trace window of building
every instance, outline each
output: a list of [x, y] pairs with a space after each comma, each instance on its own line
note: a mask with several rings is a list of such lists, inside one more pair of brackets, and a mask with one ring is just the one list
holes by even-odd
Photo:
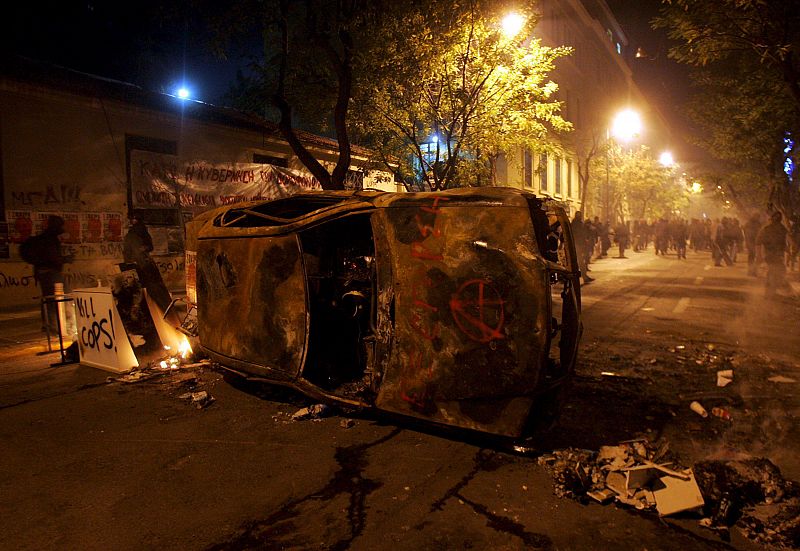
[[525, 149], [524, 154], [524, 185], [527, 187], [532, 187], [533, 183], [533, 163], [532, 154], [529, 149]]
[[539, 186], [541, 191], [546, 191], [548, 187], [548, 162], [547, 153], [541, 153], [539, 159]]
[[560, 157], [555, 157], [554, 162], [554, 190], [555, 194], [560, 195], [562, 190], [562, 180], [561, 182], [562, 174], [562, 161]]
[[572, 172], [573, 164], [571, 159], [566, 160], [567, 168], [566, 178], [567, 188], [567, 196], [572, 198], [573, 194], [572, 177]]
[[288, 159], [286, 158], [278, 157], [256, 153], [253, 153], [253, 163], [266, 164], [277, 166], [285, 168], [288, 168]]

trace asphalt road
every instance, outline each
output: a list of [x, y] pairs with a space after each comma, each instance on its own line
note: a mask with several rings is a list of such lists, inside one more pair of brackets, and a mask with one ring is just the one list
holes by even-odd
[[[775, 374], [800, 380], [800, 337], [797, 333], [797, 301], [764, 302], [760, 281], [747, 278], [743, 266], [713, 268], [705, 254], [690, 254], [687, 261], [630, 252], [628, 259], [605, 258], [592, 265], [595, 281], [584, 288], [585, 331], [576, 381], [565, 401], [561, 424], [535, 444], [534, 455], [511, 454], [490, 443], [444, 435], [365, 416], [346, 429], [339, 414], [317, 420], [291, 421], [291, 414], [310, 402], [283, 389], [231, 384], [210, 367], [183, 370], [128, 384], [108, 380], [109, 373], [78, 365], [49, 367], [55, 356], [35, 356], [42, 343], [28, 331], [37, 321], [5, 315], [0, 348], [0, 549], [599, 549], [762, 549], [733, 530], [727, 543], [714, 532], [699, 527], [696, 514], [660, 519], [654, 513], [555, 497], [551, 474], [536, 461], [538, 454], [569, 447], [592, 449], [640, 436], [667, 439], [686, 465], [705, 458], [745, 453], [771, 459], [788, 478], [800, 479], [797, 449], [798, 384], [769, 382]], [[698, 417], [687, 405], [696, 398], [708, 406], [724, 405], [735, 415], [732, 424]], [[199, 410], [180, 395], [204, 389], [214, 397], [212, 405]], [[736, 369], [735, 385], [717, 389], [714, 374], [723, 365]]]

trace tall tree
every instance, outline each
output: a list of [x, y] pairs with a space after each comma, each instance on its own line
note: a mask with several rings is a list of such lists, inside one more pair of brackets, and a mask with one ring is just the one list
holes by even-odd
[[512, 152], [521, 147], [532, 149], [555, 147], [551, 134], [571, 127], [560, 115], [560, 103], [553, 98], [558, 86], [547, 77], [556, 59], [569, 53], [569, 48], [547, 48], [531, 37], [537, 14], [529, 8], [514, 13], [525, 23], [512, 37], [500, 22], [507, 14], [496, 2], [478, 1], [431, 0], [423, 5], [407, 6], [402, 17], [386, 21], [381, 30], [387, 37], [384, 48], [378, 48], [360, 57], [372, 70], [373, 85], [361, 88], [362, 95], [355, 95], [358, 108], [357, 125], [368, 144], [386, 158], [411, 159], [405, 174], [416, 172], [424, 188], [435, 190], [461, 185], [490, 185], [495, 183], [495, 163], [500, 154]]
[[705, 134], [697, 141], [724, 164], [712, 172], [729, 186], [742, 181], [768, 182], [769, 192], [762, 199], [789, 211], [797, 209], [798, 189], [781, 171], [785, 156], [797, 158], [797, 146], [787, 148], [786, 139], [795, 143], [800, 133], [800, 59], [797, 54], [800, 43], [800, 5], [794, 0], [664, 0], [661, 16], [654, 20], [654, 27], [667, 28], [669, 36], [677, 41], [670, 54], [675, 60], [698, 67], [695, 77], [698, 87], [692, 110], [693, 117]]
[[608, 147], [607, 155], [596, 156], [591, 170], [596, 174], [604, 174], [608, 169], [608, 190], [603, 186], [595, 187], [593, 201], [603, 205], [604, 196], [607, 192], [612, 222], [630, 218], [643, 219], [651, 219], [674, 214], [685, 209], [687, 202], [688, 191], [674, 168], [664, 166], [652, 156], [650, 149], [645, 146], [635, 147], [630, 149], [611, 143]]

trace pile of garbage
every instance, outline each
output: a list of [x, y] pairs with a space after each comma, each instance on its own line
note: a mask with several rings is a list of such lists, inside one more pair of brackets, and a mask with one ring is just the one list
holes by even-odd
[[778, 468], [767, 459], [746, 457], [734, 459], [700, 461], [691, 468], [682, 468], [669, 458], [669, 445], [664, 440], [656, 446], [644, 438], [623, 442], [615, 446], [603, 446], [597, 451], [571, 448], [557, 451], [538, 457], [539, 464], [545, 466], [554, 478], [554, 494], [587, 503], [593, 500], [602, 504], [614, 502], [641, 510], [656, 510], [661, 517], [681, 513], [695, 513], [699, 518], [699, 524], [727, 538], [729, 529], [734, 527], [754, 542], [795, 549], [800, 548], [800, 484], [783, 478]]
[[561, 450], [539, 457], [539, 464], [548, 468], [553, 475], [555, 483], [554, 493], [560, 497], [568, 497], [586, 501], [591, 499], [601, 503], [617, 502], [640, 510], [656, 509], [661, 516], [698, 509], [705, 504], [691, 469], [683, 469], [666, 460], [668, 445], [665, 441], [656, 446], [645, 439], [622, 442], [615, 446], [603, 446], [597, 453], [589, 450], [571, 449]]
[[710, 460], [698, 462], [694, 466], [698, 482], [707, 504], [705, 511], [709, 515], [701, 521], [701, 525], [716, 530], [725, 531], [734, 526], [750, 539], [758, 543], [791, 548], [800, 548], [800, 486], [795, 482], [784, 479], [777, 467], [766, 458], [744, 458], [733, 460]]

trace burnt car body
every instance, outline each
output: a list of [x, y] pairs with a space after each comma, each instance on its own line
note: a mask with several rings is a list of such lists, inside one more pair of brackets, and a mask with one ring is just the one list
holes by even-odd
[[443, 425], [511, 437], [522, 436], [533, 410], [571, 377], [581, 332], [579, 275], [568, 217], [559, 203], [515, 189], [487, 187], [423, 193], [388, 193], [375, 191], [306, 193], [271, 201], [235, 204], [202, 214], [187, 225], [187, 281], [195, 281], [199, 343], [214, 362], [250, 378], [291, 386], [320, 401], [359, 408], [367, 407]]

